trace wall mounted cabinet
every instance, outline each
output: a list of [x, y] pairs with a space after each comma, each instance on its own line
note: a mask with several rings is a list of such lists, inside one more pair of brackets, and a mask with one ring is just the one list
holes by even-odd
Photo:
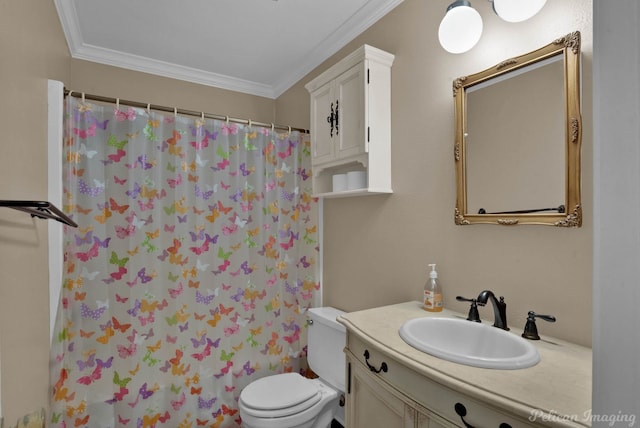
[[[324, 72], [305, 86], [311, 96], [311, 125], [313, 188], [314, 195], [324, 197], [335, 197], [392, 192], [391, 183], [391, 68], [394, 59], [393, 55], [368, 45], [363, 46]], [[334, 192], [332, 176], [353, 171], [366, 171], [366, 186], [362, 188], [351, 188]]]

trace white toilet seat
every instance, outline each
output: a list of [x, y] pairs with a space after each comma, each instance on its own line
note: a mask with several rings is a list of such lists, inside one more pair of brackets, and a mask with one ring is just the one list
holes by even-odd
[[318, 403], [321, 399], [321, 393], [316, 383], [296, 373], [285, 373], [259, 379], [246, 387], [242, 392], [240, 397], [247, 414], [260, 418], [278, 418], [300, 413]]
[[331, 403], [338, 407], [338, 391], [327, 385], [319, 379], [307, 379], [296, 373], [287, 373], [264, 377], [250, 384], [241, 392], [239, 399], [240, 414], [243, 422], [243, 426], [258, 428], [311, 427], [318, 416]]

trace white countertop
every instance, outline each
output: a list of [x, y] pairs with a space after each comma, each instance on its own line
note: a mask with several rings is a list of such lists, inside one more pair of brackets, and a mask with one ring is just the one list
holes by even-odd
[[[539, 326], [541, 340], [531, 341], [538, 349], [541, 359], [538, 364], [530, 368], [514, 370], [502, 370], [478, 368], [451, 362], [429, 355], [410, 346], [399, 336], [398, 332], [402, 324], [409, 319], [428, 316], [467, 318], [465, 315], [445, 309], [441, 314], [424, 311], [420, 302], [408, 302], [399, 304], [348, 313], [337, 319], [352, 333], [369, 342], [390, 357], [417, 372], [452, 389], [471, 396], [525, 418], [535, 418], [542, 423], [560, 426], [590, 426], [592, 378], [592, 349], [545, 336], [543, 327]], [[521, 335], [522, 329], [511, 328], [511, 333]]]

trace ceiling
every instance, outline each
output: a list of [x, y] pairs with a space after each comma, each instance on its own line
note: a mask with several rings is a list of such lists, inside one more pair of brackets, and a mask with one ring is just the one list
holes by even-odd
[[308, 73], [404, 0], [103, 0], [54, 0], [72, 57], [269, 98], [276, 98]]

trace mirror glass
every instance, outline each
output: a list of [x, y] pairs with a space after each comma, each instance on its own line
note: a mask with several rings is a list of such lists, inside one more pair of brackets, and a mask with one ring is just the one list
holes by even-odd
[[483, 72], [457, 79], [454, 83], [454, 95], [456, 103], [456, 141], [455, 150], [458, 190], [455, 219], [457, 224], [492, 223], [505, 225], [526, 224], [542, 224], [577, 227], [581, 225], [580, 190], [580, 158], [579, 63], [579, 33], [573, 33], [538, 50], [504, 62]]

